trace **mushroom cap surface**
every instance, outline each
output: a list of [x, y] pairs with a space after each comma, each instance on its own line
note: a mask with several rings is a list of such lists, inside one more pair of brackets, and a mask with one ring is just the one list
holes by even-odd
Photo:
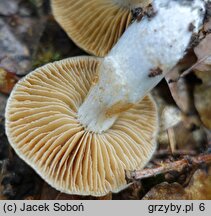
[[87, 52], [92, 54], [96, 56], [104, 56], [110, 51], [113, 46], [121, 36], [127, 27], [130, 23], [132, 19], [131, 8], [139, 3], [145, 4], [145, 2], [150, 0], [51, 0], [51, 4], [53, 13], [56, 20], [62, 27], [66, 32], [71, 39], [80, 47]]
[[142, 101], [127, 111], [121, 114], [117, 120], [110, 129], [102, 133], [96, 133], [89, 131], [80, 124], [77, 117], [77, 112], [86, 97], [96, 75], [101, 59], [90, 57], [75, 57], [48, 64], [37, 69], [26, 76], [16, 84], [8, 100], [6, 111], [6, 132], [11, 145], [19, 156], [28, 164], [47, 182], [59, 191], [71, 194], [102, 196], [110, 192], [117, 192], [127, 187], [127, 183], [125, 179], [125, 170], [129, 170], [142, 169], [150, 159], [156, 147], [155, 138], [157, 130], [157, 115], [155, 103], [150, 96], [146, 96]]

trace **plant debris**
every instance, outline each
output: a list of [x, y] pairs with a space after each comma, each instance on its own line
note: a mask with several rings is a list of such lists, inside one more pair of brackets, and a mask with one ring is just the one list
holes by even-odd
[[184, 188], [181, 184], [174, 182], [175, 183], [170, 183], [164, 182], [158, 185], [157, 185], [153, 188], [145, 195], [143, 199], [146, 200], [210, 200], [211, 198], [211, 189], [210, 185], [211, 179], [211, 171], [210, 167], [208, 173], [206, 170], [202, 169], [197, 170], [191, 179], [189, 184], [188, 186]]

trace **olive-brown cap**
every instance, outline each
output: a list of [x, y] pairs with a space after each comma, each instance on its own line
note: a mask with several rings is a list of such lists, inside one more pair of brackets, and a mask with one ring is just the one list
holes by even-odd
[[155, 141], [155, 137], [157, 129], [157, 114], [155, 104], [150, 96], [146, 96], [141, 102], [122, 114], [110, 129], [102, 133], [96, 133], [89, 131], [80, 124], [77, 117], [77, 112], [87, 95], [95, 76], [101, 60], [93, 57], [76, 57], [48, 64], [32, 72], [20, 81], [13, 90], [7, 104], [6, 111], [6, 132], [9, 139], [10, 143], [18, 155], [24, 160], [47, 182], [60, 191], [71, 194], [101, 196], [111, 192], [117, 192], [128, 186], [125, 177], [125, 170], [142, 169], [150, 159], [156, 147]]
[[132, 16], [131, 9], [137, 6], [143, 6], [150, 1], [148, 0], [51, 0], [51, 3], [54, 16], [57, 21], [67, 33], [72, 40], [80, 47], [87, 52], [97, 56], [105, 56], [111, 49], [123, 33], [132, 20]]

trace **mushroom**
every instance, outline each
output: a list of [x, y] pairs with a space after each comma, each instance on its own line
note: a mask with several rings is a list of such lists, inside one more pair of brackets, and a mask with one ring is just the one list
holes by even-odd
[[30, 165], [52, 186], [65, 193], [85, 195], [102, 196], [110, 192], [117, 192], [128, 186], [125, 177], [125, 170], [142, 169], [150, 159], [156, 147], [155, 138], [157, 127], [157, 121], [156, 106], [148, 93], [185, 54], [190, 42], [192, 33], [188, 29], [191, 22], [195, 27], [194, 32], [197, 33], [203, 20], [205, 11], [203, 0], [189, 1], [185, 0], [181, 1], [156, 0], [153, 5], [157, 15], [151, 19], [146, 17], [140, 22], [135, 22], [130, 26], [111, 51], [104, 59], [92, 57], [76, 57], [49, 64], [34, 71], [21, 80], [13, 90], [7, 104], [6, 111], [6, 130], [10, 143], [18, 154], [22, 158]]
[[129, 24], [131, 23], [132, 17], [131, 9], [135, 7], [143, 7], [147, 5], [151, 0], [76, 0], [51, 0], [52, 9], [54, 16], [57, 21], [67, 33], [72, 40], [80, 47], [84, 50], [96, 56], [105, 56], [111, 49], [123, 33]]
[[46, 181], [55, 188], [64, 193], [85, 195], [102, 196], [110, 192], [117, 192], [125, 188], [127, 185], [125, 178], [125, 170], [141, 169], [148, 162], [156, 148], [155, 141], [155, 137], [157, 129], [157, 120], [156, 107], [151, 97], [147, 96], [139, 103], [126, 112], [122, 113], [111, 128], [102, 133], [94, 132], [83, 126], [77, 116], [78, 110], [85, 99], [92, 84], [95, 79], [96, 73], [100, 65], [101, 59], [90, 57], [76, 57], [49, 64], [38, 69], [29, 74], [16, 85], [8, 101], [6, 111], [6, 130], [10, 143], [19, 156], [31, 166]]

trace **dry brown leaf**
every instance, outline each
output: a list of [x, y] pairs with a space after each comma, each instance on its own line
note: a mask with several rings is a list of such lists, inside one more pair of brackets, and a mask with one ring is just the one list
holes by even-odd
[[190, 95], [190, 87], [186, 81], [185, 79], [178, 79], [182, 71], [184, 71], [189, 68], [195, 63], [196, 59], [196, 57], [191, 53], [182, 58], [184, 59], [178, 63], [170, 72], [166, 74], [165, 78], [172, 96], [175, 102], [180, 109], [183, 113], [190, 113], [193, 108], [193, 104]]
[[196, 71], [211, 72], [211, 58], [210, 60], [211, 54], [211, 34], [208, 34], [199, 44], [198, 46], [194, 48], [194, 51], [198, 59], [199, 60], [207, 56], [208, 58], [204, 61], [195, 67], [194, 70]]
[[[201, 79], [202, 83], [201, 85], [197, 85], [194, 90], [194, 98], [195, 106], [205, 127], [206, 127], [211, 130], [211, 108], [210, 110], [211, 104], [211, 34], [208, 34], [200, 43], [197, 47], [195, 47], [194, 51], [198, 59], [198, 60], [203, 58], [207, 56], [208, 58], [204, 61], [195, 67], [194, 70], [197, 77]], [[211, 28], [211, 18], [204, 26], [204, 31], [206, 32], [210, 32]]]
[[[211, 63], [210, 66], [210, 71], [195, 71], [195, 73], [197, 76], [197, 77], [201, 79], [202, 83], [203, 84], [197, 85], [195, 86], [194, 91], [194, 100], [195, 106], [200, 116], [201, 120], [206, 128], [211, 129]], [[205, 69], [204, 66], [200, 69]], [[207, 69], [209, 68], [206, 65]]]
[[160, 183], [162, 184], [157, 185], [153, 188], [144, 196], [143, 200], [183, 200], [188, 198], [186, 193], [185, 192], [185, 191], [181, 185], [177, 183], [174, 183], [170, 184], [166, 182]]
[[211, 169], [210, 167], [208, 172], [201, 170], [197, 170], [192, 178], [190, 183], [189, 185], [185, 190], [188, 195], [188, 199], [197, 200], [195, 199], [204, 200], [211, 200]]
[[[211, 85], [201, 85], [196, 87], [194, 93], [195, 105], [198, 112], [200, 116], [201, 120], [206, 128], [211, 129]], [[210, 73], [210, 77], [211, 79], [211, 75]]]
[[2, 68], [0, 68], [0, 92], [5, 94], [9, 94], [13, 88], [16, 83], [19, 79], [15, 74], [8, 72]]
[[168, 184], [170, 183], [165, 182], [158, 185], [157, 185], [153, 188], [145, 195], [143, 199], [146, 200], [186, 200], [184, 199], [191, 200], [210, 200], [211, 198], [211, 168], [210, 168], [208, 173], [206, 173], [206, 171], [200, 169], [196, 171], [191, 180], [189, 184], [186, 188], [183, 188], [180, 184], [176, 183]]
[[211, 18], [209, 18], [208, 22], [205, 23], [204, 28], [204, 32], [208, 33], [204, 39], [202, 40], [198, 46], [194, 48], [194, 51], [198, 59], [199, 60], [205, 58], [203, 57], [207, 57], [205, 60], [194, 68], [195, 73], [197, 77], [201, 79], [202, 83], [201, 85], [197, 85], [194, 90], [194, 100], [195, 106], [200, 116], [200, 118], [206, 128], [211, 129], [211, 76], [211, 34], [209, 34], [211, 31]]
[[210, 33], [211, 31], [211, 18], [207, 19], [209, 20], [204, 24], [204, 30], [206, 33]]

